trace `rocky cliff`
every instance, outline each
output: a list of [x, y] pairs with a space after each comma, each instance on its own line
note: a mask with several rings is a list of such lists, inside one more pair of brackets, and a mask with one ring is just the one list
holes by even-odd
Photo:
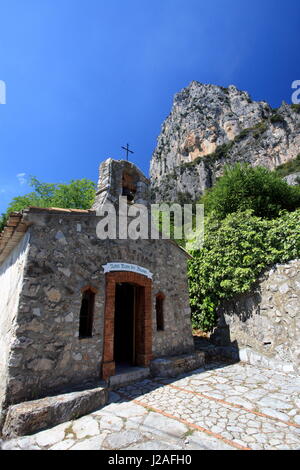
[[184, 201], [197, 200], [203, 193], [205, 189], [212, 186], [217, 177], [221, 175], [224, 165], [239, 162], [249, 162], [252, 166], [260, 165], [272, 169], [295, 158], [300, 152], [300, 106], [283, 103], [279, 109], [272, 109], [266, 101], [254, 102], [247, 92], [239, 91], [233, 84], [227, 88], [214, 85], [206, 85], [194, 81], [175, 96], [171, 112], [163, 124], [156, 148], [152, 157], [150, 169], [153, 201]]

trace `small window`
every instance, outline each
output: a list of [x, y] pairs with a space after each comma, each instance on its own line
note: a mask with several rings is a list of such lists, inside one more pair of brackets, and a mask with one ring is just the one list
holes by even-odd
[[127, 202], [129, 203], [133, 203], [134, 201], [135, 196], [136, 192], [136, 186], [134, 182], [133, 176], [132, 176], [126, 172], [124, 172], [122, 178], [122, 196], [128, 197], [127, 198]]
[[156, 297], [156, 314], [157, 330], [160, 331], [164, 330], [164, 295], [161, 293], [159, 293]]
[[88, 289], [84, 290], [82, 296], [82, 300], [80, 312], [79, 336], [81, 338], [92, 337], [93, 321], [94, 310], [95, 298], [95, 293], [92, 289], [88, 288]]

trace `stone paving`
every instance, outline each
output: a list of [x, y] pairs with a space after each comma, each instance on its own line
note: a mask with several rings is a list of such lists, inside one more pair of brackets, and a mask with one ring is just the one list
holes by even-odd
[[242, 363], [230, 364], [214, 363], [173, 379], [146, 379], [111, 392], [109, 404], [101, 409], [81, 418], [32, 435], [7, 441], [2, 444], [2, 450], [21, 449], [77, 450], [82, 449], [166, 450], [239, 449], [300, 449], [300, 378], [294, 375], [261, 368]]

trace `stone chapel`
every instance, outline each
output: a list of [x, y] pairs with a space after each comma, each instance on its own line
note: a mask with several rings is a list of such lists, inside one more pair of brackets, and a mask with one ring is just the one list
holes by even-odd
[[203, 359], [194, 352], [187, 282], [187, 253], [171, 240], [159, 239], [98, 239], [96, 229], [99, 218], [97, 212], [106, 201], [117, 205], [119, 196], [126, 196], [129, 204], [150, 204], [149, 181], [135, 165], [127, 161], [108, 159], [100, 165], [98, 188], [94, 208], [87, 210], [31, 207], [19, 213], [12, 213], [0, 238], [0, 406], [3, 420], [10, 406], [55, 395], [63, 391], [82, 389], [89, 383], [101, 380], [108, 384], [111, 379], [126, 370], [144, 370], [145, 374], [162, 374], [162, 367], [167, 364], [183, 368], [196, 368]]

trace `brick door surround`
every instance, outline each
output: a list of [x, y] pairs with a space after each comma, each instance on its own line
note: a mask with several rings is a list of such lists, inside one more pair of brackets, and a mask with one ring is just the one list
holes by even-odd
[[136, 312], [137, 316], [136, 329], [136, 365], [147, 367], [152, 359], [152, 280], [143, 275], [136, 273], [124, 271], [110, 272], [105, 274], [105, 300], [104, 323], [103, 362], [102, 360], [102, 377], [105, 381], [111, 376], [115, 374], [114, 347], [115, 308], [116, 283], [130, 283], [135, 285], [141, 287], [140, 292], [143, 292], [138, 297], [137, 301], [138, 305]]

